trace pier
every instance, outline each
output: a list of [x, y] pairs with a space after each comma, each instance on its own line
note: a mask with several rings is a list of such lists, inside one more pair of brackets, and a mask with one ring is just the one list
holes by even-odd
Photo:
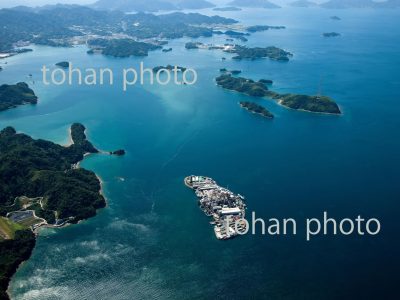
[[[208, 177], [191, 175], [185, 178], [184, 182], [186, 186], [194, 190], [197, 197], [200, 209], [209, 217], [213, 219], [210, 223], [214, 225], [214, 232], [217, 238], [223, 240], [232, 238], [241, 233], [246, 231], [245, 222], [237, 222], [240, 220], [245, 218], [245, 208], [246, 210], [245, 198], [239, 194], [235, 194], [229, 190], [218, 185], [213, 179]], [[236, 222], [238, 224], [235, 229]]]

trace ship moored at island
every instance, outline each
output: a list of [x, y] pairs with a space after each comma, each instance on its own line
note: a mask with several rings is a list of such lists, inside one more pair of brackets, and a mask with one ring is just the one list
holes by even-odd
[[206, 215], [214, 219], [209, 223], [214, 225], [214, 230], [215, 234], [218, 239], [229, 239], [246, 232], [246, 222], [242, 221], [245, 217], [245, 213], [246, 205], [244, 201], [245, 199], [242, 195], [236, 194], [225, 188], [219, 186], [213, 179], [208, 177], [191, 175], [185, 178], [184, 181], [186, 186], [194, 190], [196, 195], [199, 199], [198, 202], [201, 209]]

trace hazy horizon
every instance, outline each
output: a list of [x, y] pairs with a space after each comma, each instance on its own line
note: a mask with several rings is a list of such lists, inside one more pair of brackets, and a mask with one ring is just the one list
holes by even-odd
[[[65, 4], [76, 4], [85, 5], [94, 3], [98, 0], [3, 0], [0, 4], [0, 8], [7, 8], [24, 5], [25, 6], [33, 7], [46, 5]], [[213, 3], [217, 5], [221, 5], [222, 6], [232, 1], [233, 0], [206, 0]], [[271, 2], [281, 5], [287, 4], [296, 1], [294, 0], [268, 0]], [[309, 0], [318, 3], [326, 2], [329, 0]]]

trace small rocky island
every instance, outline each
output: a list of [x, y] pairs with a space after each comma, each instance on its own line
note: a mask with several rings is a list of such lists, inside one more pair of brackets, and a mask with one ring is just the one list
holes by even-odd
[[314, 96], [291, 94], [280, 94], [269, 90], [264, 80], [256, 82], [253, 80], [240, 77], [234, 77], [229, 74], [224, 74], [216, 78], [217, 85], [229, 90], [236, 91], [254, 97], [267, 97], [276, 100], [280, 105], [297, 110], [318, 113], [337, 114], [341, 114], [339, 107], [332, 99], [326, 96]]
[[[6, 292], [9, 281], [21, 262], [28, 259], [35, 244], [35, 234], [40, 226], [59, 227], [69, 223], [76, 223], [81, 220], [95, 216], [98, 209], [105, 207], [106, 202], [101, 192], [101, 182], [95, 173], [79, 167], [79, 163], [87, 153], [96, 153], [100, 152], [86, 139], [85, 128], [82, 124], [74, 123], [70, 129], [72, 144], [66, 147], [44, 140], [36, 140], [25, 134], [17, 133], [14, 128], [8, 127], [0, 131], [0, 159], [1, 163], [0, 174], [0, 299], [8, 299]], [[122, 149], [112, 152], [117, 156], [125, 153]]]
[[24, 82], [20, 82], [14, 85], [4, 84], [0, 86], [0, 112], [20, 105], [29, 104], [36, 104], [38, 99], [33, 90], [29, 88], [28, 84]]
[[273, 83], [273, 81], [268, 79], [260, 79], [259, 82], [260, 82], [267, 85], [272, 85]]
[[341, 35], [342, 34], [334, 32], [330, 32], [328, 33], [323, 33], [323, 37], [337, 37]]
[[55, 64], [57, 66], [63, 68], [69, 68], [69, 62], [65, 61], [61, 61], [63, 62], [59, 62]]
[[111, 156], [112, 155], [121, 156], [125, 155], [126, 152], [124, 151], [126, 150], [120, 149], [115, 151], [110, 151]]
[[241, 74], [242, 71], [240, 70], [228, 70], [225, 68], [224, 68], [220, 69], [221, 74], [222, 73], [226, 73], [234, 75], [238, 75]]
[[184, 67], [168, 65], [166, 66], [157, 66], [153, 68], [153, 72], [156, 73], [160, 71], [172, 71], [176, 68], [177, 70], [181, 72], [185, 72], [186, 70], [186, 68]]
[[272, 119], [273, 117], [274, 119], [274, 115], [270, 112], [264, 107], [253, 102], [244, 101], [239, 103], [241, 107], [253, 113], [258, 114], [266, 118]]

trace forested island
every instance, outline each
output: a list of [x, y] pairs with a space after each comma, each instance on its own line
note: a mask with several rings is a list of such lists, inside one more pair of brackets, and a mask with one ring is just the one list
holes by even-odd
[[337, 104], [330, 98], [326, 96], [314, 96], [291, 94], [280, 94], [269, 90], [264, 80], [256, 82], [253, 80], [240, 77], [234, 77], [229, 74], [224, 74], [216, 78], [216, 84], [226, 89], [236, 91], [254, 97], [268, 97], [278, 101], [278, 103], [286, 107], [298, 110], [317, 113], [342, 114]]
[[239, 103], [241, 107], [253, 113], [262, 115], [263, 117], [271, 119], [274, 118], [273, 114], [270, 112], [264, 107], [253, 102], [244, 101]]
[[143, 42], [138, 42], [131, 39], [94, 39], [88, 41], [88, 45], [94, 52], [98, 52], [104, 55], [116, 57], [142, 56], [148, 56], [148, 52], [151, 51], [163, 48], [160, 46]]
[[0, 112], [20, 105], [29, 104], [36, 104], [38, 99], [33, 90], [29, 88], [28, 84], [24, 82], [20, 82], [14, 85], [4, 84], [0, 86]]
[[[8, 127], [0, 131], [0, 248], [0, 299], [7, 299], [6, 290], [10, 279], [21, 262], [28, 259], [35, 243], [34, 235], [32, 231], [40, 226], [60, 226], [67, 223], [76, 223], [81, 220], [95, 216], [97, 209], [105, 207], [106, 203], [101, 193], [101, 184], [95, 173], [78, 167], [78, 163], [82, 160], [85, 154], [100, 152], [86, 139], [85, 128], [82, 124], [74, 123], [70, 129], [72, 144], [66, 147], [41, 139], [36, 140], [25, 134], [17, 133], [14, 128]], [[125, 154], [124, 150], [111, 151], [110, 154], [121, 155]]]
[[342, 114], [338, 106], [330, 97], [324, 96], [313, 96], [305, 95], [289, 94], [279, 95], [278, 103], [282, 105], [292, 109], [318, 113], [337, 114]]
[[232, 49], [224, 50], [225, 52], [238, 54], [232, 58], [238, 60], [245, 59], [249, 59], [253, 60], [263, 58], [269, 58], [273, 60], [280, 61], [289, 61], [289, 58], [293, 56], [291, 53], [279, 48], [272, 46], [263, 48], [259, 47], [250, 48], [245, 46], [235, 45]]

